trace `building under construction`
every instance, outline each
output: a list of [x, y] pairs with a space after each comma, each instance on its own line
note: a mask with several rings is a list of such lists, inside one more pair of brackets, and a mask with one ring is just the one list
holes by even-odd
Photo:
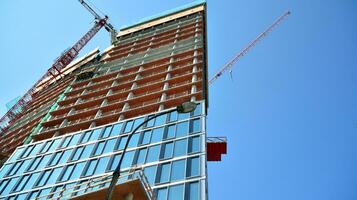
[[[101, 27], [112, 28], [106, 22], [106, 18], [99, 19], [95, 27], [82, 38], [78, 44], [61, 57], [21, 100], [2, 118], [0, 143], [3, 165], [0, 171], [0, 200], [11, 199], [103, 199], [113, 178], [112, 173], [118, 168], [121, 174], [114, 190], [113, 199], [207, 199], [207, 161], [219, 161], [226, 152], [225, 138], [207, 138], [206, 129], [206, 119], [208, 104], [206, 20], [206, 1], [197, 1], [123, 28], [112, 39], [113, 45], [102, 52], [94, 50], [86, 55], [73, 61], [74, 50], [78, 52]], [[188, 102], [194, 102], [197, 106], [187, 112], [182, 112], [180, 105]]]

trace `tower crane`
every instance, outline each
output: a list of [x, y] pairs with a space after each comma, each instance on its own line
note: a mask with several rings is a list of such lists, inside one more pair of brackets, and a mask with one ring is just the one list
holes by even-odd
[[95, 18], [95, 23], [93, 27], [78, 41], [70, 48], [66, 50], [56, 59], [54, 63], [47, 71], [15, 104], [9, 109], [5, 115], [1, 117], [0, 122], [0, 134], [6, 132], [10, 125], [19, 118], [23, 112], [31, 102], [34, 98], [39, 89], [37, 89], [43, 86], [46, 79], [50, 78], [50, 80], [55, 79], [59, 76], [61, 76], [61, 70], [63, 69], [74, 60], [79, 53], [82, 48], [92, 39], [99, 30], [103, 27], [111, 34], [111, 39], [112, 45], [116, 40], [116, 31], [112, 25], [108, 21], [108, 16], [102, 17], [98, 14], [83, 0], [78, 0]]
[[259, 42], [265, 37], [276, 27], [288, 16], [292, 13], [289, 11], [287, 11], [273, 22], [266, 30], [261, 33], [252, 41], [244, 48], [237, 54], [216, 73], [209, 81], [209, 85], [211, 85], [216, 80], [224, 73], [229, 70], [230, 71], [231, 71], [235, 63], [238, 61], [250, 50]]

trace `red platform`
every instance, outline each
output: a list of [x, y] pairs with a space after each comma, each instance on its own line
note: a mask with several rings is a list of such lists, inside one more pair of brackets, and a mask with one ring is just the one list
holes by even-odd
[[227, 154], [227, 141], [226, 137], [208, 137], [207, 140], [207, 161], [221, 161], [221, 158], [222, 154]]

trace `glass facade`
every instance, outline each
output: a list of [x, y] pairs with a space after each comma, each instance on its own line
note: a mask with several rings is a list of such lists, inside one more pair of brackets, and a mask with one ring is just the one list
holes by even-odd
[[[0, 200], [11, 199], [31, 199], [63, 189], [75, 186], [90, 178], [107, 174], [111, 174], [117, 165], [122, 154], [122, 150], [131, 131], [149, 116], [130, 119], [105, 126], [65, 135], [18, 147], [7, 162], [0, 170]], [[147, 123], [133, 135], [123, 161], [121, 169], [123, 173], [128, 172], [131, 167], [142, 168], [147, 178], [159, 200], [190, 199], [201, 199], [206, 193], [206, 174], [205, 139], [205, 115], [202, 101], [192, 113], [184, 114], [179, 114], [175, 111], [152, 120]]]

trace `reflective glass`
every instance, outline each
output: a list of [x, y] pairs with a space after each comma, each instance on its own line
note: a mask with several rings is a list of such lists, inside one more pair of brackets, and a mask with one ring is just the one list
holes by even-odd
[[28, 157], [31, 152], [32, 151], [34, 146], [30, 146], [26, 147], [26, 148], [22, 155], [21, 154], [21, 158], [23, 158]]
[[119, 144], [117, 149], [119, 150], [123, 150], [125, 146], [127, 140], [127, 136], [123, 137], [121, 137], [120, 140]]
[[87, 165], [87, 168], [84, 174], [84, 176], [86, 176], [93, 175], [95, 168], [96, 165], [98, 160], [96, 159], [92, 160], [90, 160]]
[[73, 135], [73, 136], [68, 146], [68, 147], [76, 145], [78, 143], [81, 136], [80, 132], [79, 134], [77, 134]]
[[171, 177], [171, 181], [175, 181], [184, 179], [185, 175], [185, 160], [180, 160], [172, 162]]
[[189, 183], [189, 191], [188, 200], [197, 200], [201, 199], [199, 197], [199, 182], [191, 182], [193, 183]]
[[171, 186], [169, 189], [169, 195], [168, 200], [182, 200], [183, 198], [183, 191], [184, 187], [183, 184], [179, 184], [181, 185]]
[[[135, 128], [139, 126], [143, 121], [144, 123], [144, 118], [137, 118], [139, 119], [135, 119], [133, 126], [133, 128]], [[141, 127], [137, 130], [141, 130], [143, 128]]]
[[55, 183], [61, 173], [61, 172], [63, 168], [64, 167], [57, 167], [59, 168], [55, 168], [52, 172], [46, 184], [48, 185], [53, 184]]
[[163, 189], [158, 189], [157, 193], [157, 197], [156, 200], [166, 200], [167, 198], [167, 188], [161, 188]]
[[188, 125], [188, 121], [184, 121], [186, 122], [182, 122], [177, 124], [176, 137], [180, 137], [185, 136], [188, 134], [188, 130], [189, 126]]
[[36, 169], [36, 168], [39, 163], [41, 159], [41, 157], [35, 157], [37, 158], [33, 159], [33, 161], [30, 166], [27, 170], [27, 171], [31, 171], [35, 169]]
[[107, 167], [108, 162], [110, 157], [108, 156], [106, 157], [100, 158], [97, 165], [96, 169], [94, 173], [95, 174], [97, 175], [105, 172]]
[[138, 152], [138, 156], [136, 164], [143, 164], [145, 161], [146, 156], [147, 148], [143, 148], [145, 149], [140, 149]]
[[104, 148], [105, 142], [106, 141], [101, 141], [103, 142], [99, 142], [96, 147], [95, 151], [93, 155], [94, 156], [101, 154]]
[[42, 169], [46, 166], [52, 155], [50, 154], [43, 156], [39, 164], [36, 168], [35, 170], [38, 169]]
[[186, 155], [187, 149], [187, 139], [181, 139], [183, 140], [179, 140], [175, 141], [174, 154], [175, 157]]
[[73, 170], [74, 166], [75, 165], [70, 165], [68, 166], [63, 170], [61, 178], [60, 177], [59, 181], [65, 181], [69, 180], [69, 178]]
[[173, 149], [173, 142], [168, 143], [164, 144], [164, 150], [163, 157], [164, 159], [168, 159], [172, 157]]
[[[45, 196], [49, 194], [51, 190], [51, 188], [48, 188], [40, 190], [39, 195], [38, 193], [38, 197]], [[40, 198], [40, 200], [44, 200], [46, 198]]]
[[29, 160], [24, 160], [22, 164], [16, 173], [17, 174], [22, 174], [29, 166], [29, 165], [32, 161], [32, 159], [27, 159]]
[[4, 176], [8, 171], [12, 165], [13, 164], [8, 164], [4, 165], [0, 172], [0, 180], [3, 176], [4, 178]]
[[157, 128], [152, 130], [152, 134], [151, 143], [153, 143], [161, 141], [163, 137], [163, 132], [164, 128], [162, 126], [161, 128]]
[[83, 135], [81, 139], [81, 142], [79, 143], [85, 143], [89, 141], [90, 136], [92, 132], [93, 131], [86, 131]]
[[40, 178], [38, 184], [37, 182], [37, 186], [41, 186], [45, 185], [49, 176], [51, 172], [51, 170], [46, 170], [48, 171], [43, 172]]
[[165, 163], [167, 164], [162, 164], [161, 166], [161, 170], [159, 182], [161, 183], [168, 182], [170, 177], [170, 163]]
[[16, 196], [16, 200], [25, 200], [27, 195], [28, 195], [28, 193], [24, 193], [22, 194], [18, 194], [20, 195]]
[[97, 130], [93, 130], [93, 131], [89, 140], [89, 141], [93, 141], [98, 140], [99, 137], [101, 133], [102, 129], [95, 129]]
[[142, 145], [150, 143], [151, 131], [150, 129], [149, 131], [145, 131], [141, 134], [143, 134], [141, 143]]
[[18, 191], [22, 190], [25, 184], [29, 178], [31, 176], [28, 175], [24, 175], [26, 176], [23, 176], [17, 185], [14, 189], [14, 191], [18, 192]]
[[47, 152], [53, 151], [54, 150], [58, 147], [61, 142], [62, 139], [60, 138], [56, 139], [55, 139], [51, 145]]
[[13, 155], [9, 160], [9, 162], [12, 161], [17, 160], [15, 159], [19, 158], [20, 155], [24, 153], [22, 152], [26, 149], [24, 148], [21, 148], [17, 149]]
[[187, 172], [188, 177], [194, 176], [198, 176], [199, 174], [200, 169], [199, 168], [199, 157], [192, 157], [194, 158], [189, 158], [188, 161], [188, 174]]
[[7, 185], [10, 180], [11, 179], [6, 179], [8, 180], [4, 180], [0, 182], [0, 196], [2, 193], [2, 191]]
[[94, 147], [94, 144], [90, 144], [86, 146], [85, 146], [83, 151], [80, 157], [80, 159], [84, 159], [89, 158], [90, 155]]
[[115, 136], [120, 134], [122, 126], [122, 123], [118, 123], [120, 124], [116, 124], [114, 125], [112, 130], [110, 136]]
[[128, 147], [129, 148], [138, 146], [137, 145], [139, 140], [140, 134], [141, 133], [136, 133], [132, 135], [132, 137], [129, 142]]
[[24, 189], [24, 190], [31, 189], [33, 187], [37, 180], [40, 174], [40, 172], [39, 172], [32, 174], [25, 186]]
[[153, 166], [147, 167], [144, 169], [144, 173], [147, 178], [148, 181], [150, 185], [153, 185], [155, 181], [156, 173], [157, 166], [155, 165]]
[[157, 161], [159, 160], [160, 146], [161, 145], [157, 145], [149, 147], [146, 163]]
[[14, 164], [13, 165], [12, 169], [8, 172], [7, 176], [11, 176], [15, 174], [16, 172], [20, 167], [22, 163], [22, 161], [19, 161]]
[[135, 151], [128, 151], [130, 152], [126, 152], [123, 159], [121, 168], [126, 168], [131, 166], [133, 161]]
[[28, 196], [28, 200], [29, 198], [31, 200], [36, 198], [39, 192], [40, 191], [33, 191], [35, 192], [30, 192], [32, 193]]
[[71, 139], [71, 136], [68, 136], [64, 138], [60, 146], [60, 148], [64, 148], [67, 147]]
[[194, 119], [196, 120], [192, 120], [192, 131], [193, 133], [198, 132], [202, 131], [201, 130], [201, 124], [200, 119]]
[[113, 156], [112, 155], [110, 167], [107, 169], [110, 171], [114, 170], [117, 166], [119, 162], [121, 155], [122, 154], [117, 154]]
[[20, 178], [18, 177], [14, 178], [11, 178], [6, 186], [5, 188], [4, 186], [4, 188], [0, 195], [5, 195], [9, 194], [12, 189], [18, 180]]
[[202, 106], [199, 102], [199, 104], [197, 104], [197, 106], [195, 110], [193, 112], [193, 116], [196, 116], [201, 115], [201, 110]]
[[105, 128], [101, 137], [102, 138], [106, 138], [110, 136], [110, 134], [112, 126], [109, 126], [105, 127]]
[[103, 154], [113, 152], [114, 150], [115, 145], [118, 139], [116, 138], [112, 139], [111, 139], [107, 141], [104, 149]]
[[172, 138], [176, 135], [175, 134], [176, 125], [169, 125], [167, 128], [167, 133], [166, 138]]
[[178, 116], [178, 120], [188, 119], [190, 117], [190, 113], [179, 113]]
[[200, 137], [198, 136], [194, 137], [191, 137], [190, 140], [190, 146], [189, 151], [190, 153], [199, 152], [200, 150]]
[[132, 119], [131, 121], [127, 121], [125, 126], [124, 133], [127, 133], [131, 131], [132, 129], [133, 123]]
[[56, 152], [52, 158], [51, 163], [50, 161], [49, 166], [56, 165], [58, 162], [62, 154], [62, 152]]
[[172, 122], [177, 120], [178, 115], [177, 111], [174, 111], [170, 113], [169, 116], [169, 122]]
[[47, 152], [50, 147], [52, 143], [52, 141], [47, 141], [44, 145], [40, 152], [40, 153], [44, 153]]
[[84, 148], [83, 145], [82, 147], [78, 147], [75, 151], [71, 159], [72, 160], [74, 161], [79, 159], [82, 152]]
[[69, 149], [69, 150], [64, 151], [60, 159], [58, 164], [62, 164], [68, 161], [69, 158], [71, 154], [73, 149]]
[[69, 179], [71, 180], [75, 180], [79, 178], [85, 166], [86, 162], [81, 162], [76, 164], [72, 173]]
[[29, 153], [28, 157], [33, 156], [37, 154], [41, 148], [43, 144], [41, 143], [34, 145], [34, 147], [30, 154]]
[[155, 121], [155, 126], [159, 126], [165, 124], [166, 122], [166, 114], [164, 115], [162, 115], [156, 118]]
[[[152, 119], [146, 123], [146, 127], [150, 127], [154, 126], [155, 118]], [[148, 118], [150, 118], [154, 115], [149, 115]]]

